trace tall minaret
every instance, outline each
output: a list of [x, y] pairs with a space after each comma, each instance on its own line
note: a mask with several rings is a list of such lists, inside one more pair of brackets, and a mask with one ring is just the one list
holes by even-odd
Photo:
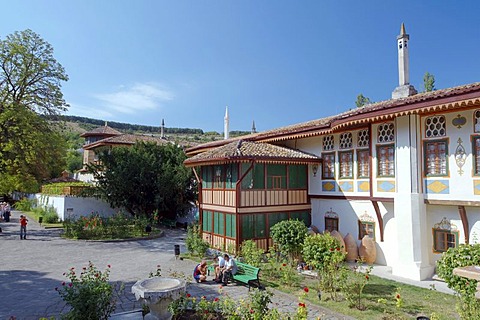
[[224, 120], [224, 139], [229, 139], [229, 121], [228, 106], [226, 106], [226, 110]]
[[392, 93], [392, 98], [395, 99], [406, 97], [416, 94], [417, 92], [413, 86], [409, 82], [409, 56], [408, 45], [409, 35], [406, 33], [404, 23], [402, 23], [401, 26], [400, 33], [397, 37], [398, 62], [399, 80], [399, 85]]
[[162, 117], [161, 130], [161, 136], [159, 136], [163, 139], [165, 139], [164, 129], [165, 125], [164, 120]]
[[256, 133], [256, 129], [255, 122], [253, 119], [251, 133]]

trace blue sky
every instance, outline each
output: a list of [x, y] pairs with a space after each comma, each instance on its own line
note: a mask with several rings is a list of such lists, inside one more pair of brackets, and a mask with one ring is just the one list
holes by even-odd
[[31, 29], [39, 34], [54, 47], [56, 58], [65, 68], [70, 80], [62, 86], [65, 98], [71, 106], [67, 114], [84, 116], [105, 120], [159, 126], [163, 117], [167, 127], [187, 127], [222, 132], [225, 106], [229, 107], [231, 130], [250, 130], [253, 119], [259, 131], [324, 117], [353, 108], [358, 94], [362, 93], [373, 101], [387, 100], [398, 83], [396, 39], [403, 21], [410, 36], [410, 81], [419, 91], [423, 87], [423, 74], [427, 71], [435, 75], [437, 89], [480, 81], [480, 26], [477, 21], [480, 14], [480, 1], [287, 1], [279, 0], [259, 1], [105, 0], [18, 0], [3, 2], [0, 23], [0, 39], [17, 30]]

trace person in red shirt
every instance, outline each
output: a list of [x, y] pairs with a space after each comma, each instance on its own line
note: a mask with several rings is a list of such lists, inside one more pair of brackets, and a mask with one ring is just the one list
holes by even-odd
[[206, 281], [207, 273], [207, 263], [205, 260], [201, 260], [203, 261], [195, 267], [193, 272], [193, 276], [197, 283], [200, 282], [204, 282]]
[[27, 218], [26, 220], [26, 216], [22, 215], [20, 215], [20, 239], [26, 239], [26, 228], [28, 220]]

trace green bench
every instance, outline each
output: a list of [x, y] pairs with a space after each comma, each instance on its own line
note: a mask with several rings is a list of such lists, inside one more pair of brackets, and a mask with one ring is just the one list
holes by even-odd
[[[259, 276], [260, 268], [255, 267], [247, 264], [235, 261], [237, 266], [237, 273], [233, 276], [233, 280], [246, 284], [250, 290], [252, 285], [260, 289], [264, 288], [260, 285]], [[211, 274], [214, 275], [214, 266], [210, 264], [207, 268], [209, 275]]]
[[260, 268], [255, 267], [244, 263], [238, 262], [236, 262], [237, 266], [237, 272], [233, 277], [234, 280], [248, 285], [249, 291], [252, 285], [260, 289], [262, 289], [261, 284], [260, 286], [259, 276]]

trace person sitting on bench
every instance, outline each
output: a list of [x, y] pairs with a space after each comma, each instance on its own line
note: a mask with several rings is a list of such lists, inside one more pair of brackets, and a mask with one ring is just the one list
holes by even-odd
[[215, 279], [214, 277], [215, 282], [221, 282], [222, 276], [222, 272], [225, 266], [225, 261], [222, 255], [218, 255], [213, 259], [214, 261], [214, 273]]
[[200, 282], [206, 282], [207, 274], [207, 263], [205, 260], [201, 260], [203, 261], [195, 267], [193, 272], [193, 276], [197, 283]]
[[229, 279], [231, 279], [237, 272], [237, 266], [234, 260], [230, 258], [228, 254], [224, 255], [225, 264], [225, 268], [223, 269], [222, 276], [222, 281], [224, 285], [227, 285]]

